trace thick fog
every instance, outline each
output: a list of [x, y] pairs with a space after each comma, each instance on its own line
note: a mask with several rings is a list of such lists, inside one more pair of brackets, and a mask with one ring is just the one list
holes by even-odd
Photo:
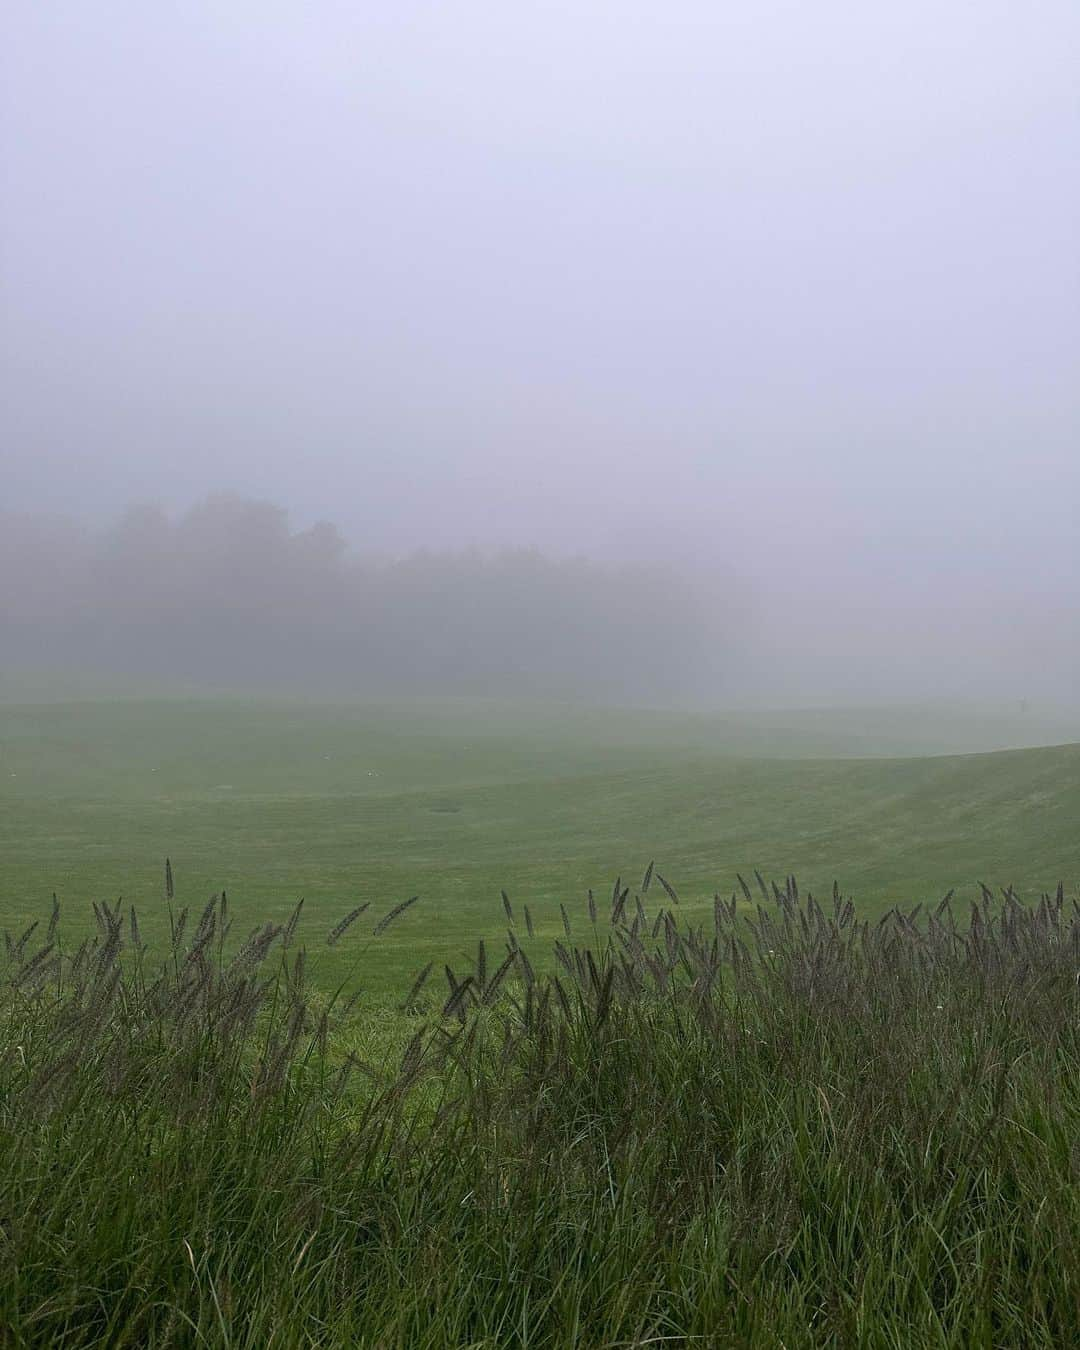
[[134, 508], [104, 532], [83, 531], [64, 521], [0, 516], [0, 613], [9, 668], [149, 679], [152, 687], [318, 693], [330, 695], [451, 694], [517, 695], [665, 703], [706, 696], [718, 635], [718, 610], [688, 582], [655, 565], [629, 564], [607, 569], [585, 559], [551, 560], [525, 549], [497, 554], [420, 552], [394, 560], [353, 555], [330, 522], [294, 532], [280, 507], [227, 497], [201, 503], [174, 521], [156, 508]]
[[869, 6], [855, 0], [655, 3], [438, 4], [34, 2], [0, 17], [0, 512], [0, 666], [163, 672], [212, 683], [579, 693], [607, 699], [816, 702], [964, 695], [1076, 701], [1080, 680], [1080, 11], [1072, 0], [922, 0]]

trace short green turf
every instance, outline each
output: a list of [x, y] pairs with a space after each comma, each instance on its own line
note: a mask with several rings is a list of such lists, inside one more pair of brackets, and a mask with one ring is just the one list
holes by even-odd
[[[918, 713], [700, 717], [470, 702], [337, 706], [218, 701], [127, 701], [0, 706], [0, 926], [15, 930], [48, 913], [53, 891], [62, 899], [65, 934], [81, 931], [93, 900], [132, 900], [148, 938], [159, 941], [168, 923], [161, 875], [166, 854], [174, 862], [176, 904], [200, 908], [211, 893], [227, 887], [238, 930], [282, 919], [305, 896], [304, 930], [320, 979], [336, 980], [361, 953], [378, 916], [415, 893], [421, 900], [361, 958], [373, 999], [389, 999], [428, 960], [455, 965], [482, 935], [500, 946], [505, 928], [499, 890], [505, 887], [519, 916], [527, 902], [540, 936], [561, 931], [560, 900], [581, 923], [587, 887], [606, 897], [616, 876], [636, 881], [653, 858], [690, 910], [733, 891], [737, 873], [796, 874], [803, 888], [826, 893], [835, 877], [866, 913], [938, 899], [949, 887], [972, 897], [980, 880], [1033, 895], [1063, 880], [1072, 891], [1080, 882], [1080, 744], [966, 755], [926, 755], [928, 749], [1013, 742], [1024, 732]], [[367, 900], [372, 905], [338, 949], [321, 948], [321, 936], [352, 907]]]

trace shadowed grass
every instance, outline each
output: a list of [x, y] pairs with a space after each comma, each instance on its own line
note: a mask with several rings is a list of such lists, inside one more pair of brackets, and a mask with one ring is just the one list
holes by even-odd
[[[174, 909], [169, 960], [151, 967], [132, 913], [98, 906], [96, 937], [74, 953], [58, 951], [55, 920], [8, 944], [2, 999], [6, 1046], [0, 1076], [0, 1322], [9, 1345], [448, 1346], [697, 1345], [1064, 1346], [1080, 1337], [1080, 1148], [1080, 909], [1060, 892], [1024, 906], [1010, 890], [956, 918], [950, 904], [864, 923], [838, 891], [824, 908], [793, 884], [742, 883], [742, 903], [716, 898], [709, 921], [683, 921], [677, 888], [650, 868], [636, 894], [620, 883], [568, 920], [547, 976], [522, 903], [508, 903], [508, 941], [401, 993], [410, 1011], [373, 1022], [307, 984], [302, 914], [234, 936], [223, 897], [184, 919]], [[333, 935], [346, 948], [393, 919], [360, 915]]]

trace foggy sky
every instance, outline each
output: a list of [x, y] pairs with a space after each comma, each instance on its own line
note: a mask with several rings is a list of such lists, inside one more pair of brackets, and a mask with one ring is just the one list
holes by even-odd
[[300, 527], [329, 517], [360, 550], [522, 546], [607, 559], [662, 558], [717, 582], [733, 573], [760, 617], [751, 634], [778, 686], [851, 696], [966, 687], [1076, 689], [1080, 574], [1080, 11], [1072, 0], [945, 0], [716, 3], [409, 3], [63, 3], [6, 6], [0, 23], [1, 507], [106, 521], [137, 500], [181, 510], [221, 490], [286, 504]]

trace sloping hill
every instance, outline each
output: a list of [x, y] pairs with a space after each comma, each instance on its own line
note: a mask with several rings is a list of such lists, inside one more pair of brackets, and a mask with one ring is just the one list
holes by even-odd
[[181, 900], [199, 906], [212, 891], [228, 886], [240, 927], [284, 916], [300, 894], [328, 926], [359, 901], [372, 900], [374, 912], [419, 891], [423, 901], [386, 937], [380, 983], [394, 989], [424, 960], [453, 953], [502, 928], [499, 888], [528, 903], [541, 931], [559, 927], [558, 901], [578, 908], [589, 885], [606, 893], [617, 873], [637, 878], [653, 857], [690, 907], [733, 889], [736, 871], [798, 876], [803, 887], [827, 892], [834, 878], [867, 909], [936, 899], [949, 887], [970, 895], [979, 880], [1028, 892], [1080, 881], [1080, 745], [959, 756], [893, 759], [781, 759], [734, 756], [653, 723], [634, 740], [602, 722], [591, 737], [584, 721], [557, 735], [549, 719], [468, 716], [429, 706], [406, 713], [221, 704], [111, 704], [5, 709], [0, 718], [0, 923], [11, 929], [43, 914], [55, 889], [72, 913], [119, 894], [137, 900], [150, 935], [162, 927], [161, 861], [173, 857]]

